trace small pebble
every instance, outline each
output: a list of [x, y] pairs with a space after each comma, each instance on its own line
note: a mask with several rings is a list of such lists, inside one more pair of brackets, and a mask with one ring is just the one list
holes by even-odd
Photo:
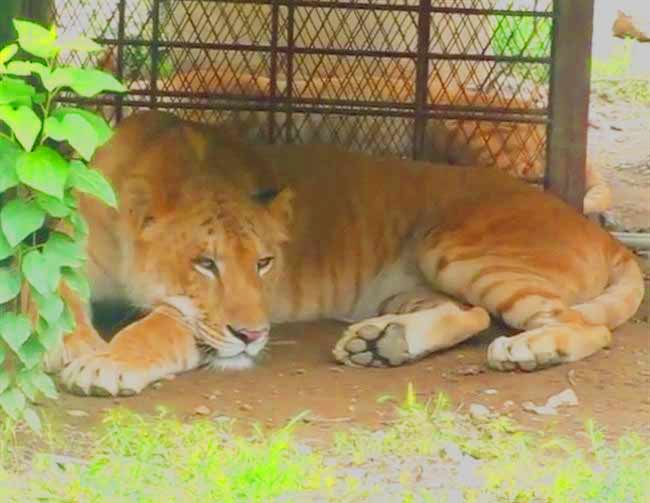
[[545, 406], [555, 408], [563, 405], [574, 406], [578, 405], [578, 398], [575, 392], [572, 389], [568, 388], [561, 392], [561, 393], [551, 396], [547, 401]]
[[199, 415], [206, 416], [204, 415], [209, 415], [211, 411], [210, 410], [207, 406], [203, 405], [196, 407], [193, 411], [194, 414]]
[[81, 410], [76, 410], [72, 409], [74, 410], [67, 410], [66, 413], [71, 416], [76, 417], [85, 417], [89, 416], [88, 412]]
[[253, 409], [253, 407], [251, 405], [247, 404], [241, 404], [240, 407], [241, 410], [244, 411], [252, 411]]
[[498, 390], [494, 389], [487, 389], [483, 390], [483, 393], [489, 395], [494, 395], [498, 394]]
[[469, 375], [478, 375], [485, 372], [484, 368], [478, 365], [466, 365], [457, 368], [454, 372], [458, 375], [464, 376]]
[[490, 410], [486, 406], [479, 404], [473, 404], [469, 406], [469, 415], [475, 419], [484, 419], [490, 416]]
[[529, 401], [522, 403], [522, 409], [528, 412], [531, 412], [540, 415], [557, 415], [557, 410], [554, 408], [546, 406], [537, 406], [532, 402]]

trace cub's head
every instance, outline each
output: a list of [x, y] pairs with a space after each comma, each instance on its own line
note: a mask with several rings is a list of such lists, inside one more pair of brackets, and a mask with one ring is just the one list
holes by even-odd
[[243, 368], [251, 366], [267, 343], [270, 326], [267, 302], [282, 264], [282, 244], [287, 241], [293, 194], [289, 188], [278, 192], [253, 193], [213, 176], [199, 176], [178, 185], [162, 197], [149, 189], [138, 188], [135, 181], [122, 204], [122, 210], [129, 213], [127, 232], [133, 236], [125, 253], [130, 268], [126, 275], [131, 288], [131, 300], [143, 306], [171, 305], [179, 311], [212, 365], [221, 368]]

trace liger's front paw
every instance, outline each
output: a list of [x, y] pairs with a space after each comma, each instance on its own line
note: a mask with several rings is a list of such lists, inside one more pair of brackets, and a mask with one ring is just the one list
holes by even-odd
[[105, 351], [92, 354], [88, 354], [74, 360], [61, 371], [61, 380], [65, 388], [73, 394], [90, 396], [129, 396], [137, 394], [148, 385], [157, 379], [147, 368], [137, 368], [130, 365], [113, 357], [109, 351]]
[[108, 347], [108, 343], [102, 339], [94, 330], [87, 328], [76, 328], [77, 331], [67, 335], [64, 339], [58, 346], [53, 348], [46, 353], [43, 364], [46, 372], [53, 373], [60, 371], [67, 365], [73, 361], [86, 355], [106, 351]]
[[352, 366], [377, 367], [397, 366], [403, 364], [411, 359], [405, 333], [406, 329], [404, 325], [396, 322], [383, 324], [370, 322], [357, 324], [348, 328], [334, 349], [333, 353], [337, 361]]

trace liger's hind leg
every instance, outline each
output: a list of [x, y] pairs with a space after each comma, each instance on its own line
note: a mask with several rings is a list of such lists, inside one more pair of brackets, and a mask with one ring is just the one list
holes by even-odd
[[338, 361], [354, 366], [371, 366], [376, 367], [395, 366], [419, 359], [433, 352], [451, 347], [476, 334], [489, 326], [490, 321], [488, 313], [483, 308], [461, 305], [447, 296], [433, 292], [427, 289], [398, 294], [386, 300], [379, 308], [379, 316], [361, 321], [348, 327], [332, 352]]
[[500, 370], [512, 370], [517, 368], [527, 371], [532, 371], [559, 364], [583, 359], [609, 345], [611, 341], [611, 332], [605, 325], [590, 325], [577, 312], [567, 309], [558, 313], [550, 313], [542, 311], [530, 311], [528, 315], [539, 320], [527, 323], [524, 332], [511, 337], [499, 337], [491, 343], [488, 349], [488, 365], [492, 368]]
[[420, 266], [426, 276], [440, 289], [470, 304], [483, 307], [493, 315], [500, 318], [508, 325], [523, 332], [511, 337], [500, 337], [492, 342], [488, 350], [488, 364], [493, 368], [501, 370], [520, 369], [530, 371], [584, 358], [607, 346], [611, 339], [610, 330], [604, 325], [590, 322], [576, 309], [571, 309], [566, 300], [571, 294], [557, 272], [521, 257], [495, 254], [486, 254], [480, 249], [474, 250], [468, 247], [461, 248], [442, 242], [426, 251], [421, 255]]

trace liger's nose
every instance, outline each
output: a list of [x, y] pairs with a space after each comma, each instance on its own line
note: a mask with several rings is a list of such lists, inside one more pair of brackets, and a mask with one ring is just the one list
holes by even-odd
[[256, 329], [238, 328], [233, 327], [232, 325], [227, 325], [232, 334], [244, 343], [248, 344], [260, 339], [268, 335], [269, 333], [269, 328], [265, 327]]

